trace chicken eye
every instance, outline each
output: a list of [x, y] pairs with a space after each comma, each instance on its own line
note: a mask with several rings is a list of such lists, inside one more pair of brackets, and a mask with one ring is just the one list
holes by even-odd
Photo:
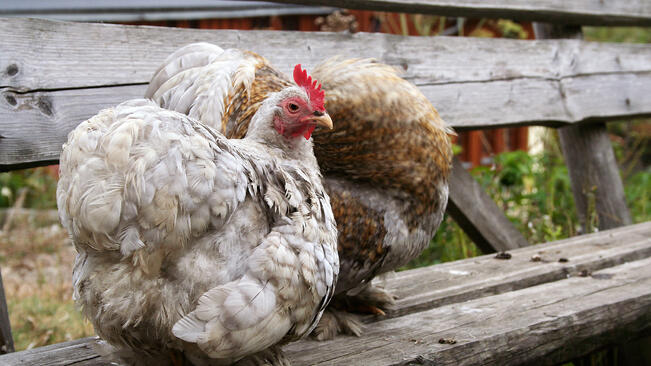
[[292, 112], [295, 112], [299, 110], [299, 106], [293, 103], [289, 103], [288, 105], [288, 109]]

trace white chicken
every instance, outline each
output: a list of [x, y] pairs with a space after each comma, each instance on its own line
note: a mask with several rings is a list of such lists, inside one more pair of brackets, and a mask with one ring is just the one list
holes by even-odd
[[332, 122], [323, 105], [323, 93], [297, 64], [294, 83], [268, 97], [254, 115], [244, 139], [233, 140], [183, 114], [163, 109], [148, 100], [133, 100], [102, 111], [71, 132], [61, 154], [57, 201], [61, 221], [70, 233], [78, 253], [73, 274], [75, 298], [101, 338], [108, 342], [123, 362], [141, 365], [190, 362], [196, 365], [218, 365], [236, 362], [285, 363], [278, 345], [299, 338], [313, 330], [333, 294], [339, 267], [336, 224], [313, 151], [311, 134], [317, 125], [332, 128]]

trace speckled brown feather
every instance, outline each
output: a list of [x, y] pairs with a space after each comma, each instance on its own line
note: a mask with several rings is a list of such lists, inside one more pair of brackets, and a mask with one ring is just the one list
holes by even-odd
[[[326, 93], [326, 107], [334, 122], [334, 131], [316, 131], [313, 136], [315, 143], [315, 154], [324, 175], [354, 182], [358, 186], [367, 186], [387, 193], [404, 200], [401, 214], [410, 230], [418, 228], [423, 217], [444, 209], [445, 202], [441, 202], [441, 185], [445, 184], [450, 173], [452, 153], [447, 130], [435, 109], [415, 87], [398, 76], [396, 70], [388, 66], [364, 60], [345, 60], [335, 59], [326, 62], [313, 70], [314, 76], [321, 82]], [[353, 261], [353, 271], [365, 259], [368, 270], [365, 276], [352, 276], [369, 281], [374, 275], [394, 268], [378, 268], [385, 259], [386, 251], [391, 247], [384, 242], [384, 219], [382, 213], [355, 197], [355, 189], [348, 186], [334, 186], [326, 181], [326, 188], [329, 192], [339, 229], [338, 248], [344, 273], [345, 261]], [[396, 92], [398, 97], [386, 96]], [[354, 72], [366, 69], [362, 74]], [[347, 287], [342, 283], [338, 288]]]
[[333, 195], [330, 196], [334, 215], [343, 219], [339, 221], [338, 230], [338, 252], [347, 256], [348, 260], [354, 262], [356, 267], [361, 267], [368, 261], [374, 262], [382, 258], [386, 250], [383, 245], [383, 239], [386, 234], [383, 215], [379, 212], [359, 201], [350, 190], [333, 190]]
[[[354, 80], [360, 82], [359, 88], [340, 89], [341, 84], [352, 82], [340, 77], [330, 83], [331, 73], [336, 73], [337, 67], [318, 67], [314, 71], [326, 91], [326, 107], [335, 124], [333, 131], [318, 131], [314, 133], [315, 152], [323, 173], [339, 175], [361, 182], [371, 182], [384, 188], [401, 190], [425, 204], [433, 199], [436, 187], [428, 182], [446, 179], [449, 174], [452, 155], [450, 142], [443, 122], [436, 111], [421, 93], [414, 94], [415, 87], [398, 76], [393, 69], [385, 65], [373, 64], [376, 72], [363, 75]], [[394, 92], [409, 91], [411, 98], [397, 99], [388, 104], [382, 92], [384, 88], [398, 89]], [[357, 59], [337, 63], [346, 65], [353, 64]], [[375, 84], [377, 91], [364, 86], [369, 84]], [[417, 213], [422, 215], [423, 208]]]
[[251, 52], [246, 52], [247, 55], [260, 59], [259, 65], [255, 72], [255, 78], [248, 93], [242, 86], [229, 95], [229, 100], [224, 104], [227, 106], [222, 123], [222, 131], [228, 138], [243, 138], [247, 131], [251, 119], [261, 104], [267, 97], [271, 93], [279, 91], [292, 84], [284, 75], [273, 69], [265, 59], [258, 55]]

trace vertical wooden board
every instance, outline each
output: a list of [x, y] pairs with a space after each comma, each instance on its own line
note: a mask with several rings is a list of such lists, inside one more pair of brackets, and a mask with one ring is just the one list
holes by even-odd
[[[572, 189], [578, 216], [584, 233], [591, 230], [596, 219], [598, 229], [604, 230], [631, 224], [632, 220], [626, 203], [622, 181], [606, 127], [604, 123], [594, 123], [589, 124], [567, 126], [559, 129], [560, 142], [570, 176]], [[582, 35], [581, 28], [576, 26], [555, 26], [548, 24], [536, 23], [534, 27], [537, 38], [554, 39], [562, 38], [581, 39]], [[623, 104], [631, 105], [630, 98], [626, 97]], [[631, 90], [620, 90], [621, 94], [627, 95]], [[573, 104], [569, 103], [566, 107], [571, 110]], [[585, 94], [589, 97], [591, 91], [587, 90]], [[613, 101], [618, 96], [613, 96]]]
[[520, 248], [529, 245], [521, 233], [515, 228], [502, 211], [468, 172], [463, 167], [460, 161], [455, 157], [453, 164], [453, 170], [449, 181], [450, 195], [448, 206], [448, 212], [467, 234], [484, 253]]
[[598, 222], [597, 227], [601, 230], [609, 229], [631, 224], [632, 220], [625, 199], [623, 185], [605, 124], [601, 123], [581, 126], [569, 126], [559, 129], [559, 135], [562, 149], [571, 179], [571, 184], [576, 208], [584, 233], [590, 230], [593, 225], [594, 213]]
[[516, 128], [516, 149], [526, 151], [528, 151], [528, 127], [520, 127]]
[[[592, 231], [595, 217], [598, 221], [597, 228], [603, 230], [631, 224], [632, 220], [625, 199], [623, 185], [605, 124], [599, 124], [569, 126], [559, 129], [560, 143], [570, 176], [572, 189], [578, 216], [584, 233]], [[582, 39], [582, 30], [576, 26], [565, 26], [536, 23], [534, 27], [536, 38], [561, 38]], [[620, 99], [619, 105], [631, 106], [631, 100], [629, 95], [637, 93], [637, 87], [624, 89], [619, 89], [617, 95], [613, 95], [610, 99], [616, 102]], [[641, 354], [641, 349], [632, 345], [621, 349], [622, 356]], [[572, 82], [570, 81], [563, 89], [571, 92]], [[587, 90], [583, 94], [589, 98], [593, 90]], [[567, 107], [571, 114], [573, 103], [568, 103]]]
[[14, 352], [14, 346], [8, 313], [8, 309], [6, 301], [5, 296], [1, 273], [0, 274], [0, 354]]
[[498, 154], [503, 152], [506, 150], [505, 145], [505, 139], [504, 137], [507, 130], [503, 128], [499, 128], [501, 129], [496, 129], [491, 131], [492, 135], [491, 138], [492, 150], [494, 154]]
[[468, 150], [468, 161], [471, 162], [473, 167], [480, 165], [481, 155], [481, 135], [484, 131], [477, 130], [468, 131], [468, 136], [467, 145], [463, 147]]

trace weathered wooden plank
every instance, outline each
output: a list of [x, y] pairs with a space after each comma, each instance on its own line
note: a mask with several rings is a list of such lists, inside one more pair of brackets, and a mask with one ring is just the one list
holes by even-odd
[[[651, 25], [651, 4], [644, 0], [612, 1], [577, 0], [570, 1], [558, 0], [519, 1], [507, 0], [369, 0], [331, 0], [327, 5], [353, 9], [414, 13], [462, 17], [491, 18], [508, 18], [522, 20], [572, 24], [597, 25], [634, 25], [647, 26]], [[303, 4], [308, 5], [322, 5], [324, 1], [312, 0], [271, 0], [275, 2]]]
[[81, 122], [92, 116], [104, 108], [116, 105], [128, 99], [142, 97], [146, 89], [146, 84], [130, 86], [118, 86], [110, 88], [82, 89], [67, 89], [54, 92], [38, 92], [21, 94], [15, 93], [5, 95], [6, 101], [0, 100], [0, 171], [18, 169], [32, 166], [31, 162], [40, 162], [36, 165], [56, 164], [63, 145], [67, 138], [68, 133]]
[[290, 72], [295, 63], [302, 62], [309, 69], [330, 56], [341, 55], [347, 57], [374, 57], [404, 70], [405, 77], [421, 85], [451, 84], [516, 79], [551, 80], [596, 74], [648, 73], [651, 69], [651, 50], [648, 45], [587, 42], [576, 40], [541, 40], [537, 41], [460, 37], [404, 37], [390, 34], [262, 31], [209, 30], [85, 23], [60, 22], [37, 19], [0, 19], [0, 51], [0, 86], [21, 92], [146, 83], [164, 58], [181, 46], [191, 42], [203, 41], [215, 43], [224, 48], [242, 48], [254, 51], [266, 57], [283, 72]]
[[110, 363], [100, 359], [95, 350], [94, 346], [97, 341], [97, 337], [88, 337], [82, 339], [46, 346], [0, 356], [0, 365], [31, 365], [47, 366], [80, 365], [88, 366], [95, 365], [110, 365]]
[[4, 1], [0, 11], [0, 17], [44, 18], [71, 21], [109, 22], [127, 22], [210, 19], [231, 19], [236, 18], [326, 14], [330, 13], [336, 9], [322, 6], [299, 6], [287, 4], [272, 4], [267, 2], [253, 1], [222, 0], [218, 1], [210, 0], [186, 0], [181, 2], [173, 0], [143, 1], [108, 1], [104, 0], [94, 1], [32, 1], [27, 2], [19, 1]]
[[293, 64], [300, 61], [311, 67], [328, 57], [339, 55], [350, 57], [374, 57], [405, 70], [405, 77], [423, 85], [447, 84], [517, 79], [555, 79], [594, 74], [649, 73], [651, 51], [647, 45], [631, 44], [610, 44], [574, 41], [523, 41], [503, 39], [483, 39], [460, 37], [405, 37], [387, 34], [304, 32], [201, 30], [58, 22], [30, 19], [5, 19], [0, 22], [0, 33], [5, 34], [0, 43], [3, 53], [0, 59], [0, 85], [20, 91], [61, 89], [139, 83], [147, 82], [154, 70], [167, 55], [182, 45], [198, 41], [213, 42], [225, 48], [238, 47], [252, 50], [265, 56], [282, 71], [290, 71]]
[[[560, 120], [571, 118], [575, 121], [651, 114], [651, 97], [651, 74], [637, 75], [595, 75], [584, 80], [565, 80], [561, 83], [565, 90], [572, 90], [574, 97], [564, 99], [559, 96], [554, 81], [502, 81], [440, 85], [422, 85], [421, 90], [432, 99], [446, 120], [457, 129], [524, 124], [556, 125]], [[18, 93], [0, 88], [0, 170], [18, 169], [22, 167], [55, 163], [68, 133], [76, 125], [106, 107], [111, 106], [128, 99], [142, 97], [146, 87], [142, 84], [94, 88], [74, 88], [61, 90]], [[610, 85], [606, 88], [619, 88], [618, 92], [600, 89], [599, 85]], [[627, 97], [630, 104], [626, 104]]]
[[8, 309], [6, 301], [5, 296], [1, 273], [0, 274], [0, 354], [14, 352], [14, 346], [10, 323], [8, 313]]
[[[561, 146], [571, 179], [571, 185], [579, 219], [584, 232], [588, 231], [590, 226], [596, 226], [601, 230], [613, 228], [633, 223], [626, 203], [622, 181], [606, 127], [604, 123], [596, 123], [591, 125], [567, 126], [558, 130]], [[565, 38], [582, 39], [581, 27], [575, 27], [536, 23], [535, 28], [537, 38]], [[593, 222], [594, 218], [598, 220], [598, 226]], [[592, 218], [593, 213], [597, 216]]]
[[[580, 278], [582, 270], [586, 274], [631, 261], [636, 261], [651, 257], [651, 222], [626, 227], [511, 251], [512, 258], [508, 260], [499, 260], [490, 255], [397, 273], [395, 276], [375, 281], [399, 296], [395, 310], [387, 314], [387, 318], [397, 317], [394, 324], [398, 327], [405, 315], [416, 317], [433, 308], [454, 306], [458, 309], [483, 299], [494, 298], [497, 293], [510, 300], [509, 293], [519, 292], [527, 288], [538, 288], [542, 285], [569, 278]], [[98, 359], [92, 347], [95, 338], [60, 344], [0, 357], [0, 365], [4, 362], [14, 365], [51, 364], [66, 365], [60, 361], [70, 358], [78, 365], [103, 365], [107, 363]], [[374, 348], [373, 343], [401, 333], [397, 330], [388, 332], [378, 331], [378, 324], [370, 324], [363, 339], [344, 337], [343, 342], [331, 344], [317, 344], [307, 341], [288, 346], [293, 355], [297, 355], [299, 349], [305, 349], [306, 355], [296, 361], [294, 365], [311, 364], [318, 360], [327, 361], [332, 357], [314, 353], [323, 347], [325, 353], [331, 346], [333, 355], [347, 354], [346, 342], [352, 341], [358, 347]], [[447, 332], [442, 336], [441, 331], [457, 328], [443, 325], [432, 330], [426, 321], [422, 332], [431, 332], [429, 346], [445, 348], [435, 344], [439, 337], [455, 337], [459, 340], [464, 331]], [[500, 326], [493, 324], [493, 338], [481, 342], [491, 342], [486, 347], [498, 346], [503, 348]], [[534, 313], [520, 315], [516, 312], [512, 316], [521, 316], [523, 321], [538, 315]], [[389, 321], [384, 318], [378, 319], [367, 318], [365, 321], [385, 323]], [[555, 295], [555, 291], [539, 290], [531, 293]], [[468, 320], [458, 314], [465, 314], [460, 311], [456, 315], [457, 321]], [[536, 254], [541, 260], [533, 263], [531, 258]], [[358, 352], [360, 348], [351, 348], [350, 353]], [[342, 360], [342, 364], [356, 364]], [[412, 349], [402, 344], [405, 351]], [[559, 262], [560, 257], [568, 261]], [[595, 278], [604, 277], [596, 273]], [[497, 300], [490, 304], [501, 304]], [[551, 327], [547, 332], [555, 332]], [[613, 313], [614, 318], [620, 313]]]
[[[644, 98], [651, 98], [651, 74], [625, 77], [609, 75], [594, 76], [590, 81], [583, 80], [563, 81], [565, 90], [572, 88], [576, 94], [572, 101], [566, 99], [564, 103], [557, 95], [550, 95], [552, 88], [544, 82], [513, 82], [501, 81], [482, 83], [468, 83], [452, 86], [421, 86], [422, 90], [429, 96], [436, 95], [436, 104], [447, 121], [458, 129], [511, 125], [522, 124], [546, 124], [550, 121], [557, 121], [570, 115], [577, 120], [621, 117], [627, 115], [616, 105], [625, 106], [627, 95], [634, 96], [634, 102], [629, 99], [631, 116], [644, 115], [641, 110], [651, 109], [651, 101], [645, 103]], [[100, 110], [128, 99], [141, 97], [145, 89], [144, 83], [139, 85], [83, 89], [76, 88], [54, 91], [40, 91], [22, 94], [0, 89], [3, 96], [0, 101], [0, 170], [16, 169], [33, 165], [42, 165], [56, 162], [67, 133], [79, 123], [95, 114]], [[616, 95], [600, 92], [594, 83], [619, 88]], [[581, 111], [587, 104], [592, 111]]]
[[651, 221], [648, 222], [592, 234], [575, 237], [550, 243], [535, 245], [510, 251], [511, 259], [505, 260], [496, 259], [494, 254], [401, 272], [383, 279], [376, 280], [376, 284], [386, 288], [398, 297], [395, 308], [387, 313], [388, 317], [404, 315], [452, 303], [456, 303], [533, 286], [574, 276], [584, 270], [595, 271], [627, 262], [651, 257]]
[[[405, 70], [405, 77], [418, 85], [450, 124], [459, 129], [522, 124], [548, 124], [555, 125], [628, 116], [651, 115], [651, 47], [645, 45], [592, 43], [573, 40], [528, 41], [441, 37], [404, 37], [380, 34], [347, 34], [247, 31], [214, 31], [56, 22], [30, 19], [0, 19], [0, 135], [4, 137], [0, 146], [0, 164], [13, 166], [43, 160], [50, 162], [56, 159], [62, 140], [70, 128], [109, 104], [140, 95], [138, 86], [147, 82], [155, 69], [166, 56], [181, 45], [196, 41], [208, 41], [227, 47], [239, 47], [253, 50], [267, 57], [283, 71], [289, 71], [293, 64], [300, 62], [309, 68], [326, 58], [337, 54], [349, 57], [374, 57]], [[66, 115], [65, 109], [74, 95], [88, 99], [77, 108], [81, 113]], [[18, 157], [12, 151], [22, 145], [33, 146]], [[30, 128], [36, 124], [44, 127], [35, 133]]]
[[[286, 350], [295, 364], [330, 365], [517, 365], [525, 364], [553, 365], [613, 343], [624, 342], [651, 329], [651, 257], [600, 271], [584, 277], [576, 277], [466, 302], [453, 304], [430, 310], [374, 323], [369, 326], [364, 337], [356, 338], [348, 336], [321, 343], [315, 341], [287, 345]], [[439, 340], [453, 339], [456, 344], [440, 344]]]
[[453, 168], [449, 183], [450, 194], [449, 192], [448, 212], [464, 231], [484, 253], [514, 249], [527, 246], [528, 243], [521, 233], [517, 230], [491, 198], [476, 181], [465, 169], [456, 156], [453, 161]]

